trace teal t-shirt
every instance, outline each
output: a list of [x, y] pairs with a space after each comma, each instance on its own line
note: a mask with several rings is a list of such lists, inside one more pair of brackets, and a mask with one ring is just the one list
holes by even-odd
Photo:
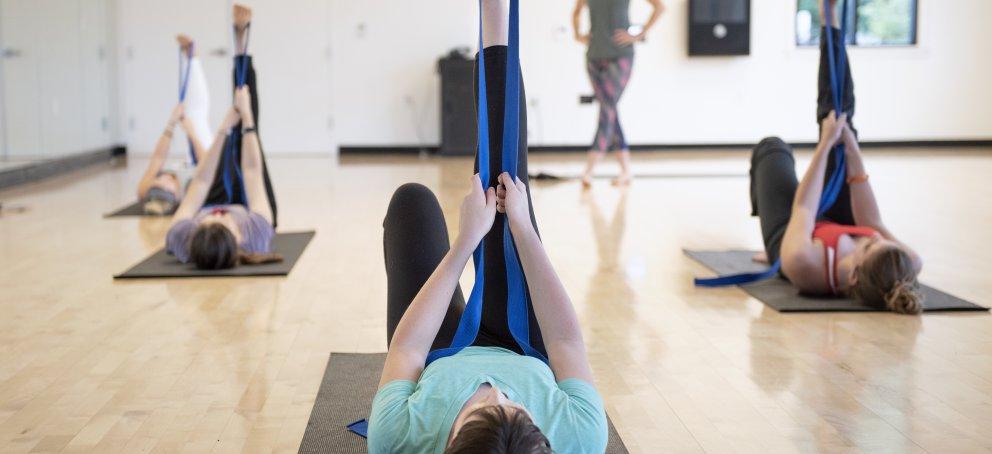
[[443, 453], [453, 423], [464, 404], [482, 383], [488, 383], [497, 387], [510, 399], [523, 405], [531, 415], [534, 422], [548, 439], [554, 452], [603, 454], [608, 440], [607, 422], [602, 399], [592, 384], [578, 379], [568, 379], [557, 383], [551, 369], [540, 360], [497, 347], [468, 347], [453, 356], [436, 360], [425, 369], [418, 382], [399, 380], [384, 385], [375, 395], [369, 420], [368, 445], [370, 454], [385, 453]]

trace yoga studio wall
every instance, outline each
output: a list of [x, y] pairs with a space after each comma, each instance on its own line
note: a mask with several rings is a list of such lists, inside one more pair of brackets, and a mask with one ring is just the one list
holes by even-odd
[[113, 101], [116, 92], [113, 67], [112, 2], [108, 0], [0, 0], [0, 162], [18, 162], [49, 159], [69, 154], [106, 148], [116, 143], [118, 137]]
[[[463, 0], [398, 1], [394, 0], [252, 0], [267, 28], [281, 33], [253, 36], [252, 51], [269, 69], [259, 83], [265, 99], [266, 150], [271, 153], [326, 152], [342, 145], [371, 146], [438, 145], [439, 78], [436, 71], [437, 60], [455, 47], [475, 48], [475, 26], [457, 19], [475, 14], [476, 2]], [[815, 96], [816, 49], [795, 46], [795, 0], [752, 0], [751, 56], [690, 58], [687, 54], [687, 0], [667, 0], [668, 11], [645, 44], [638, 46], [634, 75], [619, 109], [632, 144], [684, 144], [751, 143], [773, 133], [792, 141], [814, 141], [817, 134], [811, 105]], [[992, 14], [992, 2], [985, 0], [919, 0], [918, 45], [904, 47], [851, 49], [859, 100], [858, 124], [865, 141], [989, 139], [992, 133], [992, 85], [985, 82], [992, 69], [992, 31], [985, 23]], [[120, 130], [134, 152], [149, 152], [173, 97], [156, 91], [175, 85], [175, 48], [170, 36], [183, 29], [199, 40], [212, 89], [219, 96], [229, 88], [229, 30], [215, 25], [227, 14], [225, 1], [176, 0], [169, 3], [117, 0], [118, 47], [122, 53]], [[573, 41], [570, 23], [572, 1], [537, 1], [522, 3], [522, 61], [528, 75], [529, 127], [532, 145], [583, 145], [589, 143], [597, 114], [595, 105], [579, 105], [579, 96], [592, 92], [584, 68], [583, 47]], [[641, 22], [646, 15], [647, 2], [632, 1], [632, 19]], [[214, 122], [219, 120], [224, 103], [214, 102]]]

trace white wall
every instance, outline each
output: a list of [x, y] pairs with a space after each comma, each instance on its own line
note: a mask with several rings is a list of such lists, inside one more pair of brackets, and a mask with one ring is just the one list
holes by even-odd
[[[252, 38], [262, 84], [264, 139], [268, 153], [333, 150], [339, 145], [392, 145], [437, 144], [439, 80], [435, 70], [437, 59], [456, 46], [475, 47], [477, 2], [464, 0], [247, 0], [260, 12]], [[752, 0], [752, 56], [729, 58], [687, 58], [686, 51], [687, 0], [667, 0], [668, 11], [645, 44], [638, 46], [633, 78], [620, 108], [629, 141], [634, 144], [749, 143], [772, 133], [793, 141], [815, 140], [814, 111], [817, 51], [793, 46], [794, 1], [788, 0]], [[992, 7], [989, 0], [920, 0], [919, 46], [906, 48], [850, 50], [858, 98], [857, 124], [865, 140], [991, 139], [992, 133], [992, 85], [985, 83], [992, 71], [992, 29], [986, 26]], [[579, 95], [591, 92], [584, 69], [584, 49], [570, 38], [571, 0], [531, 0], [523, 2], [522, 56], [529, 99], [531, 143], [537, 145], [579, 145], [589, 143], [595, 126], [596, 107], [578, 104]], [[226, 24], [216, 25], [219, 15], [195, 23], [187, 17], [190, 8], [150, 7], [148, 1], [120, 0], [121, 49], [152, 39], [165, 43], [132, 60], [123, 74], [122, 97], [135, 124], [154, 126], [125, 129], [129, 146], [136, 151], [149, 150], [174, 98], [175, 56], [168, 37], [183, 26], [195, 35], [203, 27], [226, 35]], [[207, 69], [221, 72], [227, 86], [218, 88], [214, 105], [226, 103], [230, 66], [225, 57]], [[162, 94], [135, 87], [135, 78], [168, 87]], [[198, 1], [199, 9], [227, 9], [227, 1]], [[634, 22], [647, 16], [647, 2], [634, 1]], [[213, 109], [218, 120], [222, 106]]]

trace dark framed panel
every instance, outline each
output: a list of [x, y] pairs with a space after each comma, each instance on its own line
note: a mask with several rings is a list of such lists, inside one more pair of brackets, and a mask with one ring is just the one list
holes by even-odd
[[738, 56], [750, 54], [750, 25], [751, 17], [750, 0], [689, 0], [689, 29], [689, 47], [688, 52], [690, 56]]

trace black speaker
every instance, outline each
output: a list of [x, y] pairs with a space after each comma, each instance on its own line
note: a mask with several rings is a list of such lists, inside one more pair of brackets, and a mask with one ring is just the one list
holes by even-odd
[[437, 62], [441, 80], [440, 101], [440, 117], [441, 141], [438, 153], [445, 155], [474, 155], [477, 144], [474, 85], [474, 62], [461, 53], [454, 51]]
[[731, 56], [750, 55], [750, 0], [689, 0], [689, 56]]

